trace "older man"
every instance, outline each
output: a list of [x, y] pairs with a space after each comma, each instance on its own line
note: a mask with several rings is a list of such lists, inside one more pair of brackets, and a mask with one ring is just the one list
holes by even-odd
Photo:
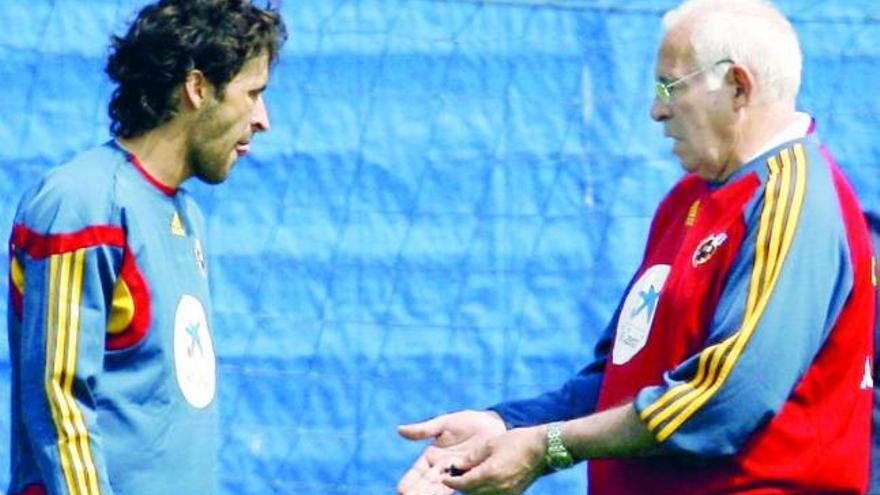
[[849, 185], [817, 137], [815, 120], [794, 108], [801, 74], [801, 52], [793, 27], [775, 7], [761, 0], [690, 0], [667, 14], [656, 66], [656, 98], [650, 113], [674, 142], [673, 151], [688, 172], [657, 208], [642, 262], [597, 349], [598, 358], [558, 390], [533, 399], [498, 404], [487, 411], [461, 411], [399, 429], [409, 439], [436, 438], [397, 486], [401, 494], [432, 493], [514, 494], [523, 492], [538, 476], [588, 458], [590, 491], [595, 494], [674, 494], [863, 493], [868, 479], [872, 381], [874, 295], [871, 246], [859, 205]]

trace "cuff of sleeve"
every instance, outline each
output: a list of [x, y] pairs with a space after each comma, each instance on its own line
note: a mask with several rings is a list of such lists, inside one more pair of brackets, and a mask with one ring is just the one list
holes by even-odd
[[634, 409], [655, 440], [662, 444], [657, 438], [657, 432], [650, 429], [643, 415], [643, 411], [654, 403], [662, 394], [660, 387], [647, 387], [640, 390], [633, 402]]
[[722, 425], [706, 426], [704, 422], [697, 425], [692, 424], [695, 419], [691, 418], [691, 424], [686, 423], [667, 436], [661, 441], [658, 437], [662, 423], [651, 429], [649, 424], [643, 416], [643, 412], [654, 404], [668, 390], [664, 387], [654, 386], [641, 389], [633, 403], [635, 409], [640, 418], [661, 449], [667, 453], [695, 459], [728, 455], [735, 453], [736, 449], [725, 440], [723, 436], [719, 436], [719, 431], [723, 429]]
[[488, 411], [494, 412], [498, 414], [504, 423], [507, 430], [510, 430], [517, 427], [528, 426], [525, 424], [518, 424], [516, 421], [512, 420], [510, 415], [506, 413], [506, 411], [502, 404], [496, 404], [485, 409]]

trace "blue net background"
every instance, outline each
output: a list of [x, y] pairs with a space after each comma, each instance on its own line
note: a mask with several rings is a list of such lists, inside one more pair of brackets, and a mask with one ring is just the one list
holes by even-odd
[[[453, 409], [484, 406], [506, 398], [529, 396], [559, 385], [591, 357], [591, 349], [639, 259], [652, 210], [681, 172], [659, 127], [648, 119], [660, 15], [675, 2], [668, 0], [617, 1], [294, 0], [281, 5], [291, 33], [267, 94], [273, 129], [257, 139], [228, 182], [213, 188], [190, 182], [208, 217], [222, 418], [221, 478], [224, 494], [388, 494], [423, 446], [398, 439], [394, 426]], [[109, 34], [121, 33], [143, 0], [3, 0], [0, 23], [0, 225], [9, 226], [21, 190], [46, 169], [107, 138], [106, 102], [112, 89], [102, 71]], [[875, 0], [836, 2], [788, 0], [779, 3], [795, 22], [806, 55], [801, 107], [818, 117], [819, 130], [854, 183], [866, 208], [880, 209], [880, 7]], [[9, 366], [5, 335], [0, 341], [0, 485], [8, 481]], [[531, 494], [585, 493], [585, 474], [578, 468], [539, 480]], [[9, 262], [3, 252], [0, 273], [5, 279]]]

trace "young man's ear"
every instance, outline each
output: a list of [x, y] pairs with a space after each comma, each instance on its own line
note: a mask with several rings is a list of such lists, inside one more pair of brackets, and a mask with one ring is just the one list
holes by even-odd
[[182, 108], [197, 109], [201, 108], [208, 101], [213, 98], [215, 89], [213, 85], [201, 71], [197, 70], [192, 70], [187, 75], [182, 85], [181, 92], [181, 104]]
[[753, 95], [755, 87], [755, 81], [753, 75], [745, 68], [739, 65], [734, 64], [728, 71], [725, 77], [727, 83], [731, 85], [734, 89], [734, 110], [739, 110], [747, 106]]

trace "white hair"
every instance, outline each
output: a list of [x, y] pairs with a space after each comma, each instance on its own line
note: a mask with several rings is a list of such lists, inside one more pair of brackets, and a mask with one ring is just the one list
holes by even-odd
[[[708, 68], [725, 59], [729, 59], [749, 69], [762, 89], [762, 97], [768, 101], [794, 102], [800, 87], [802, 64], [802, 55], [797, 36], [790, 22], [776, 7], [766, 0], [688, 0], [663, 16], [664, 35], [680, 27], [688, 28], [695, 61], [700, 68]], [[710, 83], [720, 87], [721, 77], [718, 71], [708, 71], [715, 76], [715, 81]]]

